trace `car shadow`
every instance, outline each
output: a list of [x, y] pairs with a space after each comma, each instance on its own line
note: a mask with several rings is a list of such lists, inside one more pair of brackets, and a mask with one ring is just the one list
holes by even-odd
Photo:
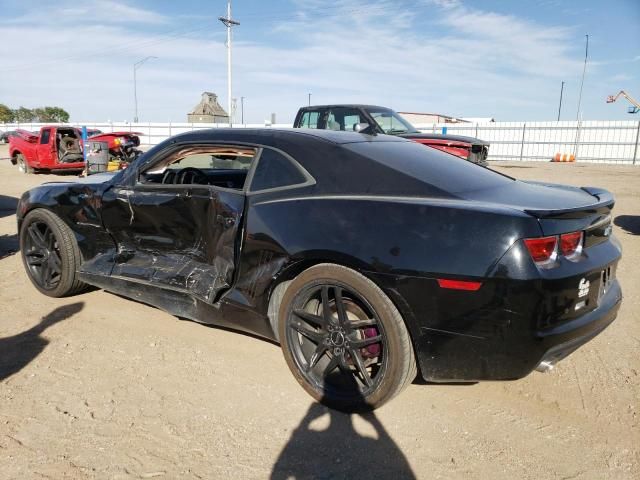
[[16, 214], [16, 210], [18, 203], [18, 198], [2, 195], [0, 195], [0, 218], [2, 218]]
[[20, 371], [39, 355], [46, 347], [50, 342], [42, 336], [46, 329], [59, 322], [67, 319], [81, 311], [84, 306], [84, 302], [78, 302], [57, 308], [48, 314], [35, 326], [19, 334], [10, 337], [0, 338], [0, 382]]
[[[333, 410], [319, 403], [313, 403], [300, 423], [296, 428], [274, 464], [270, 478], [274, 480], [295, 479], [351, 479], [364, 478], [387, 479], [415, 479], [416, 477], [405, 455], [388, 433], [374, 412], [348, 414]], [[354, 420], [363, 425], [364, 434], [355, 429]], [[328, 414], [329, 425], [325, 428], [326, 418]]]
[[17, 234], [12, 235], [0, 235], [0, 260], [10, 256], [14, 254], [19, 251], [19, 243]]
[[624, 230], [628, 233], [634, 235], [640, 235], [640, 215], [618, 215], [614, 220], [614, 224]]

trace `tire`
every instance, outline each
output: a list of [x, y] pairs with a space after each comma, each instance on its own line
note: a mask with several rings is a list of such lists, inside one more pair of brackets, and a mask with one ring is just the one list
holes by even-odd
[[30, 174], [34, 172], [33, 168], [31, 167], [30, 167], [23, 154], [20, 153], [16, 155], [16, 163], [18, 167], [19, 172], [27, 174]]
[[21, 225], [19, 236], [21, 255], [26, 272], [33, 285], [43, 294], [53, 297], [63, 297], [80, 293], [88, 286], [79, 280], [77, 271], [81, 263], [81, 254], [73, 233], [69, 227], [55, 214], [45, 209], [36, 209], [27, 214]]
[[348, 268], [333, 264], [320, 264], [303, 272], [291, 282], [284, 295], [279, 309], [278, 332], [285, 360], [296, 380], [316, 400], [334, 409], [349, 412], [373, 411], [395, 397], [415, 379], [417, 371], [415, 356], [407, 328], [397, 308], [378, 286], [362, 275]]

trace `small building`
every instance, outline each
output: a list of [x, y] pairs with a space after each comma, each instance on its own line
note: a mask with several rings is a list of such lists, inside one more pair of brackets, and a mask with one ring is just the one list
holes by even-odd
[[405, 112], [398, 112], [401, 116], [411, 123], [414, 124], [442, 123], [465, 123], [465, 120], [464, 120], [446, 115], [431, 113]]
[[229, 116], [227, 113], [218, 102], [217, 94], [209, 92], [203, 92], [202, 97], [200, 101], [187, 116], [187, 121], [191, 123], [229, 123]]

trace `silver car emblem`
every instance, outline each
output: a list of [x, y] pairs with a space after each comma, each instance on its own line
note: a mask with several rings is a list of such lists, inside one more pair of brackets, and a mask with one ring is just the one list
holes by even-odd
[[590, 283], [587, 279], [583, 278], [582, 278], [579, 283], [578, 288], [578, 297], [581, 298], [587, 296], [589, 292], [590, 287]]

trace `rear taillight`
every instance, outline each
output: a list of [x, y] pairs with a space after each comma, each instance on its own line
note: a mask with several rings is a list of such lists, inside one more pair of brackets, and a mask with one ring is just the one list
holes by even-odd
[[560, 236], [560, 251], [564, 256], [569, 257], [573, 257], [581, 253], [582, 248], [583, 232], [575, 232], [564, 234]]
[[536, 263], [541, 264], [546, 264], [555, 261], [557, 256], [556, 247], [558, 238], [554, 236], [549, 237], [526, 239], [524, 241], [531, 256]]
[[582, 253], [583, 236], [583, 232], [573, 232], [556, 236], [552, 236], [539, 238], [525, 239], [524, 241], [533, 260], [540, 266], [553, 266], [558, 256], [562, 255], [569, 259], [574, 259]]

